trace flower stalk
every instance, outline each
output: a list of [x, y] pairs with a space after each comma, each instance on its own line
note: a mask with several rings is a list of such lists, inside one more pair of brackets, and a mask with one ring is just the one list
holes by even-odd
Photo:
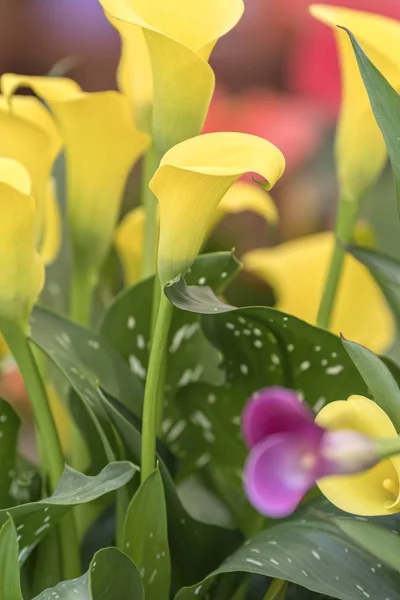
[[173, 311], [173, 306], [162, 292], [160, 300], [157, 319], [151, 349], [144, 398], [142, 437], [142, 454], [141, 481], [144, 482], [154, 469], [156, 461], [156, 442], [158, 425], [162, 411], [163, 394], [161, 389], [164, 379], [164, 367], [169, 329]]

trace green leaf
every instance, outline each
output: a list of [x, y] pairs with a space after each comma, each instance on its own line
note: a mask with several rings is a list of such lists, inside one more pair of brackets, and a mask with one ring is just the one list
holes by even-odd
[[380, 287], [388, 303], [394, 314], [399, 329], [400, 325], [400, 262], [394, 258], [373, 250], [352, 246], [347, 249], [357, 260], [366, 266]]
[[[197, 521], [188, 514], [179, 498], [172, 478], [163, 461], [159, 457], [159, 466], [164, 485], [168, 522], [169, 544], [174, 575], [182, 580], [182, 585], [188, 585], [207, 574], [219, 564], [231, 552], [240, 544], [242, 537], [237, 531], [225, 529]], [[128, 457], [135, 462], [140, 462], [141, 442], [140, 434], [132, 422], [127, 420], [126, 415], [122, 413], [116, 402], [111, 399], [104, 398], [104, 405], [125, 447]]]
[[[218, 353], [201, 331], [198, 315], [175, 310], [173, 316], [169, 334], [165, 389], [165, 406], [162, 433], [167, 444], [174, 451], [173, 443], [169, 444], [168, 438], [172, 423], [178, 419], [174, 398], [177, 391], [194, 381], [204, 381], [216, 384], [222, 383], [222, 375], [218, 368], [219, 358]], [[105, 314], [100, 329], [102, 335], [109, 341], [125, 360], [135, 374], [144, 381], [146, 375], [149, 356], [149, 342], [154, 278], [141, 282], [118, 296]], [[199, 256], [187, 276], [189, 281], [201, 284], [200, 290], [206, 284], [210, 285], [217, 293], [221, 293], [226, 286], [239, 270], [240, 264], [229, 251]]]
[[139, 416], [141, 412], [142, 392], [141, 384], [112, 347], [103, 338], [64, 318], [41, 308], [36, 308], [33, 315], [32, 337], [37, 346], [44, 352], [63, 374], [77, 395], [71, 397], [71, 409], [88, 445], [93, 463], [92, 468], [97, 471], [109, 461], [119, 456], [113, 431], [104, 412], [101, 399], [102, 389], [120, 400], [135, 414]]
[[400, 431], [400, 390], [397, 383], [384, 363], [368, 349], [354, 342], [343, 339], [343, 343], [350, 357], [359, 371], [375, 401], [386, 413], [393, 423], [397, 431]]
[[136, 471], [136, 467], [132, 463], [126, 462], [108, 464], [97, 476], [91, 477], [82, 474], [66, 466], [64, 472], [54, 493], [49, 497], [37, 502], [25, 504], [6, 509], [0, 510], [0, 524], [5, 523], [10, 514], [16, 526], [20, 551], [19, 556], [20, 564], [24, 562], [44, 536], [49, 532], [72, 507], [92, 501], [123, 486], [131, 480]]
[[384, 527], [381, 527], [373, 523], [359, 521], [352, 519], [341, 518], [334, 521], [337, 526], [348, 536], [355, 542], [373, 555], [378, 559], [396, 571], [400, 573], [400, 540], [398, 531], [394, 530], [389, 530]]
[[123, 539], [123, 548], [140, 570], [144, 585], [147, 600], [168, 600], [170, 588], [171, 572], [170, 555], [169, 551], [166, 508], [163, 485], [159, 470], [156, 469], [139, 488], [131, 501], [126, 515]]
[[10, 405], [0, 398], [0, 509], [10, 506], [15, 503], [15, 499], [14, 495], [16, 491], [13, 484], [17, 473], [16, 465], [18, 437], [20, 426], [20, 420]]
[[296, 518], [274, 525], [246, 542], [241, 548], [224, 562], [222, 566], [196, 585], [182, 590], [176, 595], [176, 600], [203, 599], [218, 575], [237, 572], [257, 574], [289, 581], [313, 591], [342, 600], [356, 600], [360, 598], [368, 598], [378, 600], [397, 599], [400, 586], [400, 578], [397, 573], [378, 562], [375, 556], [354, 542], [334, 524], [327, 521], [325, 516], [311, 516], [300, 518]]
[[91, 595], [91, 600], [145, 600], [144, 589], [138, 569], [128, 556], [116, 548], [111, 547], [100, 550], [96, 553], [91, 563], [89, 570], [89, 576]]
[[346, 30], [350, 38], [355, 54], [362, 78], [364, 82], [377, 123], [382, 133], [386, 143], [394, 175], [398, 206], [400, 211], [400, 153], [399, 149], [400, 129], [400, 97], [384, 76], [380, 72], [371, 61], [365, 53], [351, 32]]
[[20, 578], [18, 556], [18, 546], [17, 535], [12, 518], [8, 515], [0, 530], [0, 600], [23, 600], [20, 584]]
[[77, 579], [60, 582], [54, 587], [45, 590], [32, 600], [92, 600], [89, 592], [88, 575], [87, 573]]

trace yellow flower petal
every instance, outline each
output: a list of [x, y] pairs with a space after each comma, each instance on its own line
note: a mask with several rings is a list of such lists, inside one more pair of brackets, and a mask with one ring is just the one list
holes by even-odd
[[46, 101], [56, 118], [65, 146], [67, 165], [68, 215], [74, 252], [81, 267], [88, 274], [94, 283], [112, 240], [113, 231], [116, 223], [127, 177], [133, 165], [149, 144], [148, 135], [136, 129], [131, 116], [127, 99], [120, 93], [111, 91], [107, 92], [85, 93], [72, 81], [65, 78], [50, 78], [19, 76], [8, 74], [2, 77], [2, 88], [6, 95], [12, 94], [18, 86], [29, 86]]
[[161, 280], [164, 284], [181, 273], [185, 273], [196, 257], [215, 218], [215, 212], [221, 200], [235, 182], [246, 172], [255, 172], [266, 179], [271, 188], [281, 176], [286, 165], [282, 153], [272, 144], [264, 139], [247, 134], [235, 133], [213, 133], [190, 139], [172, 148], [163, 158], [157, 171], [149, 185], [158, 199], [160, 208], [160, 237], [158, 266]]
[[237, 214], [246, 211], [250, 211], [258, 214], [271, 224], [277, 224], [279, 217], [278, 212], [275, 204], [270, 194], [258, 186], [250, 183], [239, 181], [231, 187], [222, 199], [217, 210], [221, 213], [220, 218], [227, 214]]
[[51, 264], [56, 258], [61, 245], [61, 217], [56, 194], [56, 183], [53, 177], [48, 181], [45, 211], [45, 215], [44, 230], [39, 252], [45, 265]]
[[[284, 243], [271, 249], [258, 249], [245, 254], [242, 258], [245, 268], [266, 280], [276, 292], [278, 309], [298, 317], [311, 324], [315, 324], [334, 245], [334, 237], [332, 233], [326, 232]], [[330, 329], [336, 334], [343, 333], [344, 336], [379, 352], [388, 347], [392, 341], [395, 329], [393, 318], [380, 290], [368, 271], [351, 256], [346, 255], [342, 278], [340, 283]]]
[[346, 32], [337, 28], [337, 25], [348, 28], [356, 37], [371, 60], [396, 89], [400, 91], [400, 23], [383, 16], [339, 7], [315, 5], [310, 9], [313, 16], [334, 29], [340, 57], [342, 73], [342, 104], [336, 143], [336, 156], [342, 193], [347, 199], [357, 199], [375, 183], [383, 168], [387, 154], [382, 135], [375, 121], [349, 38]]
[[[339, 476], [323, 478], [317, 482], [322, 493], [335, 505], [345, 511], [360, 515], [384, 515], [400, 511], [400, 458], [394, 457], [383, 461], [369, 471], [353, 476]], [[338, 401], [326, 405], [317, 416], [316, 421], [321, 426], [331, 430], [346, 429], [354, 430], [375, 439], [396, 437], [397, 433], [391, 421], [384, 411], [374, 402], [362, 396], [352, 396], [346, 401]]]
[[[36, 201], [36, 235], [39, 240], [43, 231], [46, 192], [47, 184], [52, 169], [53, 163], [60, 149], [59, 141], [54, 138], [54, 129], [51, 134], [49, 125], [43, 126], [44, 122], [42, 110], [37, 99], [31, 98], [32, 102], [15, 102], [16, 109], [11, 109], [3, 97], [0, 103], [0, 156], [12, 158], [24, 165], [28, 171], [32, 181], [32, 192]], [[37, 125], [33, 120], [35, 116], [39, 118]], [[23, 116], [26, 108], [27, 115]]]
[[143, 253], [143, 246], [145, 215], [143, 207], [138, 207], [127, 213], [115, 233], [115, 246], [121, 261], [124, 273], [125, 283], [128, 285], [132, 285], [138, 281], [140, 277], [140, 272]]
[[27, 182], [29, 178], [25, 167], [7, 159], [0, 158], [0, 254], [3, 258], [0, 273], [0, 318], [6, 320], [13, 321], [26, 328], [32, 307], [43, 286], [44, 280], [44, 268], [40, 258], [35, 249], [35, 202], [33, 197], [20, 190], [27, 190]]
[[[178, 142], [200, 133], [214, 89], [214, 74], [207, 61], [217, 40], [226, 33], [239, 21], [244, 9], [243, 0], [173, 0], [167, 4], [161, 0], [100, 0], [108, 18], [121, 34], [123, 42], [123, 51], [119, 79], [125, 92], [130, 95], [139, 122], [143, 123], [143, 114], [148, 114], [150, 101], [153, 105], [153, 129], [157, 148], [161, 154]], [[151, 66], [153, 86], [148, 73]], [[147, 52], [143, 45], [143, 39], [147, 48]], [[139, 91], [139, 85], [144, 87]]]

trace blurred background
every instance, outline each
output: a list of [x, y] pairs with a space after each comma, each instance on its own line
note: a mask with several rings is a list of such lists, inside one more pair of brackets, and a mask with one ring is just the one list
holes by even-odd
[[[228, 249], [235, 247], [239, 256], [246, 250], [287, 240], [332, 227], [335, 215], [336, 187], [333, 147], [335, 124], [340, 104], [340, 73], [332, 31], [310, 17], [308, 13], [309, 0], [245, 0], [246, 12], [240, 24], [219, 42], [210, 61], [217, 75], [217, 88], [204, 131], [241, 131], [266, 137], [280, 148], [287, 158], [287, 171], [273, 193], [279, 209], [280, 221], [276, 227], [269, 226], [260, 217], [247, 213], [226, 218], [212, 238], [208, 249]], [[0, 72], [15, 72], [39, 75], [49, 73], [58, 62], [63, 61], [64, 74], [74, 78], [87, 92], [116, 88], [115, 76], [120, 50], [119, 36], [107, 21], [97, 0], [0, 0]], [[388, 168], [378, 187], [370, 192], [363, 206], [363, 216], [375, 228], [378, 249], [400, 258], [399, 228], [391, 174]], [[236, 287], [232, 288], [230, 300], [239, 304], [267, 303], [270, 292], [262, 283], [244, 274]], [[330, 0], [329, 3], [384, 14], [400, 20], [400, 0]], [[138, 173], [134, 173], [126, 194], [125, 211], [137, 202]]]
[[[238, 238], [235, 232], [239, 217], [231, 217], [219, 233], [224, 246], [231, 245], [232, 235], [238, 252], [254, 247], [255, 241], [265, 241], [265, 235], [271, 235], [273, 241], [292, 238], [331, 226], [334, 217], [336, 193], [332, 145], [335, 122], [340, 104], [340, 75], [332, 31], [310, 17], [307, 9], [311, 0], [245, 0], [246, 12], [240, 24], [218, 44], [211, 61], [217, 76], [217, 89], [206, 125], [206, 131], [236, 130], [264, 136], [277, 145], [287, 157], [287, 172], [275, 192], [281, 217], [279, 231], [265, 232], [265, 225], [253, 215], [240, 216], [243, 232], [243, 218], [250, 219], [252, 235]], [[66, 74], [75, 79], [87, 91], [111, 89], [116, 87], [115, 76], [120, 50], [119, 36], [107, 21], [97, 0], [0, 0], [0, 72], [11, 71], [32, 74], [46, 74], [60, 61], [67, 58]], [[400, 19], [400, 0], [331, 0], [330, 3], [383, 14]], [[384, 250], [395, 252], [386, 233], [383, 238]], [[379, 208], [381, 213], [385, 202], [382, 185], [379, 189]], [[375, 209], [366, 202], [366, 216], [370, 217]], [[380, 223], [376, 223], [379, 238]]]

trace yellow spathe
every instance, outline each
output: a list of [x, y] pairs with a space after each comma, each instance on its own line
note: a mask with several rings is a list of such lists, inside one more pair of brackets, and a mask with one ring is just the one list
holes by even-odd
[[214, 89], [214, 74], [208, 63], [209, 57], [218, 39], [232, 29], [241, 17], [244, 9], [243, 0], [170, 0], [100, 0], [108, 18], [121, 34], [123, 47], [118, 77], [120, 88], [129, 95], [138, 123], [149, 125], [149, 116], [152, 110], [153, 122], [152, 128], [157, 149], [161, 155], [176, 143], [200, 133]]
[[[145, 214], [142, 207], [137, 207], [125, 215], [115, 233], [115, 246], [122, 264], [126, 285], [132, 285], [139, 280], [143, 249]], [[274, 224], [278, 221], [278, 212], [270, 194], [257, 185], [244, 182], [236, 182], [222, 199], [216, 211], [210, 227], [211, 231], [227, 214], [237, 214], [244, 211], [252, 211], [263, 217], [267, 221]]]
[[348, 34], [336, 26], [348, 28], [355, 36], [370, 59], [395, 88], [400, 92], [400, 23], [384, 16], [338, 7], [322, 5], [313, 5], [310, 9], [313, 16], [333, 28], [337, 43], [341, 63], [342, 81], [342, 102], [336, 142], [336, 159], [342, 195], [349, 200], [357, 200], [374, 184], [381, 173], [387, 157], [386, 147], [381, 133], [375, 121]]
[[140, 278], [141, 267], [143, 252], [144, 231], [145, 221], [145, 213], [143, 207], [137, 207], [125, 215], [115, 233], [115, 246], [122, 265], [126, 285], [130, 286], [137, 282]]
[[35, 248], [35, 201], [30, 194], [29, 175], [25, 167], [13, 160], [0, 158], [0, 254], [3, 258], [0, 271], [0, 319], [14, 322], [26, 329], [32, 307], [42, 289], [44, 281], [44, 266]]
[[98, 272], [110, 246], [121, 203], [127, 177], [133, 165], [147, 148], [149, 141], [148, 135], [138, 130], [133, 122], [127, 99], [120, 93], [111, 91], [107, 92], [84, 93], [76, 83], [66, 78], [53, 78], [31, 77], [8, 74], [2, 77], [2, 89], [6, 96], [11, 96], [19, 86], [29, 86], [44, 99], [55, 116], [65, 148], [67, 171], [68, 217], [74, 253], [80, 267], [95, 284]]
[[32, 192], [36, 202], [36, 239], [39, 244], [44, 233], [45, 223], [45, 210], [48, 184], [54, 161], [60, 152], [61, 142], [52, 117], [38, 99], [33, 97], [16, 97], [11, 107], [7, 102], [5, 97], [0, 97], [0, 156], [12, 158], [24, 165], [28, 171], [32, 181]]
[[[361, 474], [350, 476], [334, 476], [321, 479], [317, 483], [322, 493], [336, 506], [342, 510], [359, 515], [367, 516], [391, 514], [400, 511], [400, 457], [392, 457], [383, 461], [371, 469]], [[350, 396], [347, 401], [341, 401], [333, 402], [325, 406], [317, 416], [315, 421], [321, 426], [331, 430], [345, 429], [357, 431], [374, 439], [397, 437], [397, 433], [393, 424], [384, 411], [374, 402], [362, 396]]]
[[[275, 291], [277, 298], [276, 308], [298, 317], [311, 324], [315, 324], [334, 245], [334, 237], [332, 233], [326, 232], [283, 243], [273, 248], [258, 249], [245, 254], [241, 259], [246, 269], [267, 281]], [[336, 334], [342, 333], [346, 337], [379, 352], [388, 347], [392, 342], [395, 330], [393, 317], [379, 288], [365, 267], [348, 254], [345, 259], [342, 278], [340, 282], [330, 330]]]
[[161, 281], [165, 283], [187, 270], [197, 256], [206, 236], [215, 220], [215, 214], [221, 200], [236, 181], [246, 172], [253, 172], [266, 179], [268, 188], [272, 187], [282, 175], [285, 167], [285, 161], [281, 152], [272, 144], [266, 140], [252, 135], [240, 133], [212, 133], [193, 138], [179, 144], [165, 154], [156, 173], [150, 183], [150, 188], [159, 200], [160, 220], [160, 237], [158, 263], [158, 268]]

